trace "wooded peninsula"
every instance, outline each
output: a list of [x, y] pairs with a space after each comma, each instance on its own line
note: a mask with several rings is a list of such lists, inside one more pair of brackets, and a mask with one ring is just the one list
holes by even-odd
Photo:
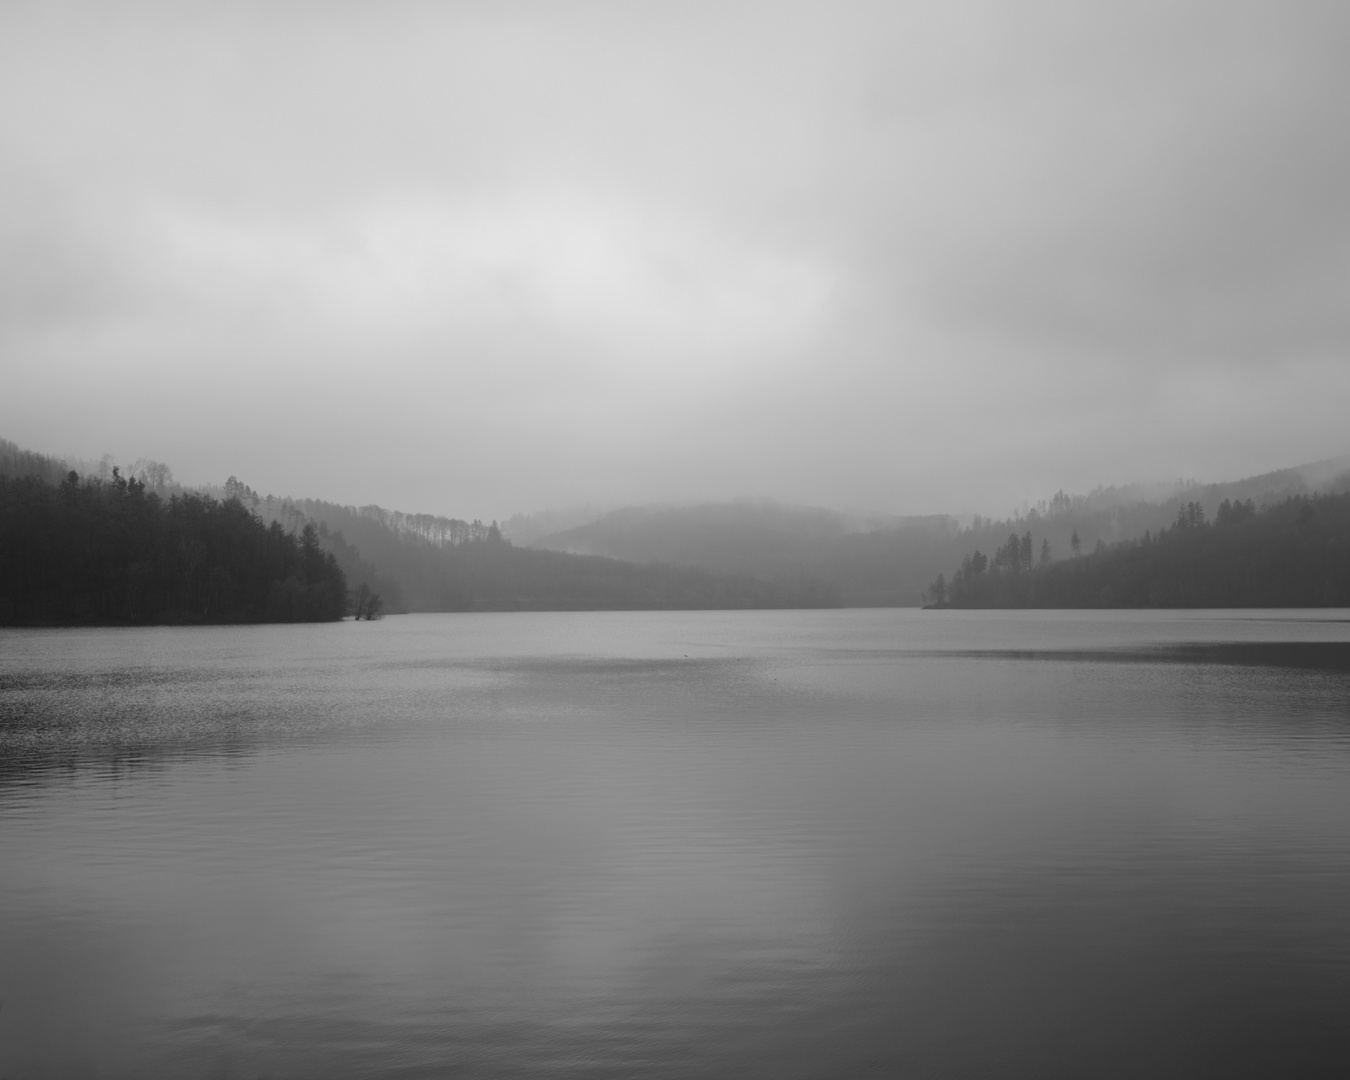
[[1172, 526], [1064, 560], [1031, 564], [1031, 533], [1012, 534], [991, 558], [978, 550], [966, 556], [949, 581], [940, 574], [928, 591], [929, 606], [964, 608], [1123, 608], [1332, 607], [1350, 606], [1350, 493], [1291, 497], [1258, 510], [1249, 502], [1222, 502], [1211, 522], [1198, 502], [1184, 504]]
[[268, 527], [235, 500], [223, 502], [196, 493], [177, 494], [166, 500], [114, 467], [110, 481], [82, 480], [73, 470], [55, 487], [37, 476], [0, 477], [0, 624], [228, 623], [340, 620], [349, 607], [347, 582], [332, 553], [323, 550], [312, 524], [292, 535], [277, 522]]

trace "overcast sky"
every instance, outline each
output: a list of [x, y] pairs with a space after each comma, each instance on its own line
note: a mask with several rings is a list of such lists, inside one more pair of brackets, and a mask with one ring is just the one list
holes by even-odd
[[1346, 3], [1009, 3], [500, 3], [27, 5], [0, 5], [0, 435], [47, 452], [164, 459], [189, 482], [239, 476], [258, 490], [487, 518], [548, 506], [752, 496], [895, 511], [1006, 510], [1024, 499], [1127, 480], [1231, 478], [1350, 451], [1350, 12]]

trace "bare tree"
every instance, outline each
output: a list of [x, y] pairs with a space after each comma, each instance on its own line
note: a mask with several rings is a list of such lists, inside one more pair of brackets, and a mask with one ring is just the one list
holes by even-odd
[[382, 602], [379, 594], [370, 589], [368, 583], [363, 582], [354, 593], [351, 601], [354, 619], [358, 621], [364, 618], [368, 621], [373, 621], [383, 617]]
[[173, 483], [173, 475], [172, 470], [167, 464], [146, 458], [139, 458], [131, 467], [130, 474], [153, 489], [159, 490]]

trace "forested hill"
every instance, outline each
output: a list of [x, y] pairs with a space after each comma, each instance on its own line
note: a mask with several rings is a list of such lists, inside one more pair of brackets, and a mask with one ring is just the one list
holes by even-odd
[[[539, 539], [530, 547], [513, 544], [496, 524], [260, 494], [232, 476], [223, 487], [189, 490], [174, 482], [170, 468], [142, 458], [124, 475], [113, 472], [109, 454], [98, 461], [79, 463], [91, 471], [79, 486], [111, 500], [115, 475], [127, 498], [156, 504], [169, 530], [188, 527], [176, 517], [191, 508], [213, 528], [253, 528], [236, 521], [238, 509], [265, 531], [300, 539], [308, 526], [356, 595], [379, 594], [389, 612], [416, 611], [864, 606], [917, 605], [937, 576], [982, 563], [991, 573], [982, 590], [1015, 573], [1021, 576], [1004, 592], [972, 593], [958, 602], [975, 604], [1070, 603], [1026, 590], [1042, 571], [1032, 565], [1087, 565], [1077, 556], [1134, 540], [1155, 544], [1173, 532], [1178, 515], [1214, 519], [1223, 505], [1253, 508], [1253, 519], [1294, 499], [1350, 492], [1350, 459], [1321, 462], [1225, 484], [1176, 483], [1098, 489], [1086, 495], [1058, 494], [1005, 519], [863, 515], [750, 501], [677, 507], [641, 507], [609, 512]], [[220, 591], [205, 599], [200, 583], [181, 583], [155, 601], [136, 599], [145, 559], [125, 562], [130, 592], [106, 585], [74, 595], [123, 596], [122, 601], [60, 598], [46, 585], [42, 602], [28, 600], [23, 618], [192, 619], [279, 618], [285, 609], [255, 595], [226, 610]], [[72, 462], [32, 453], [0, 439], [0, 475], [58, 489]], [[577, 512], [514, 518], [532, 529], [578, 519]], [[40, 500], [0, 510], [7, 517], [50, 511]], [[1149, 601], [1122, 598], [1114, 603], [1178, 603], [1163, 584]], [[1117, 587], [1104, 578], [1094, 601], [1076, 593], [1073, 603], [1099, 603]], [[18, 618], [15, 597], [9, 596], [0, 618]], [[233, 587], [243, 588], [233, 569], [225, 568]], [[1225, 529], [1241, 523], [1225, 517]], [[1052, 569], [1044, 581], [1060, 580]]]
[[1015, 534], [990, 557], [978, 551], [965, 559], [949, 581], [940, 576], [929, 590], [933, 606], [967, 608], [1318, 607], [1350, 606], [1350, 494], [1295, 496], [1258, 510], [1251, 501], [1222, 503], [1211, 521], [1198, 501], [1182, 506], [1174, 523], [1156, 534], [1101, 547], [1088, 555], [1034, 566]]
[[1269, 505], [1293, 496], [1350, 491], [1350, 458], [1309, 464], [1226, 483], [1177, 482], [1100, 488], [1081, 496], [1062, 492], [1003, 519], [976, 515], [962, 521], [947, 515], [912, 517], [848, 515], [826, 510], [748, 501], [671, 507], [630, 507], [534, 540], [534, 547], [604, 555], [636, 561], [660, 560], [722, 572], [742, 572], [772, 581], [812, 581], [837, 592], [843, 604], [860, 606], [915, 605], [938, 573], [948, 574], [975, 551], [994, 552], [1013, 531], [1020, 539], [1030, 534], [1036, 560], [1045, 554], [1051, 561], [1169, 527], [1181, 508], [1194, 502], [1212, 517], [1224, 500]]
[[55, 486], [40, 475], [8, 476], [0, 472], [0, 624], [212, 623], [322, 621], [342, 618], [347, 606], [347, 583], [333, 556], [323, 550], [312, 526], [293, 536], [276, 523], [270, 528], [234, 500], [222, 502], [198, 494], [174, 495], [166, 501], [136, 478], [127, 479], [114, 468], [109, 481], [82, 479], [72, 471]]
[[[497, 524], [261, 495], [233, 476], [221, 487], [192, 492], [174, 483], [168, 466], [142, 459], [125, 478], [109, 459], [81, 465], [109, 474], [66, 483], [68, 461], [26, 451], [0, 439], [0, 481], [6, 485], [0, 507], [0, 622], [222, 622], [340, 616], [349, 598], [378, 594], [385, 611], [761, 608], [837, 606], [838, 592], [805, 580], [767, 582], [748, 575], [516, 548], [502, 537]], [[307, 607], [308, 592], [297, 589], [290, 548], [302, 552], [298, 582], [307, 588], [314, 558], [347, 588], [332, 588], [333, 604]], [[281, 572], [280, 585], [255, 573], [254, 563]]]
[[815, 582], [817, 587], [835, 591], [846, 604], [912, 604], [940, 565], [949, 538], [960, 530], [955, 520], [944, 515], [904, 518], [887, 515], [847, 514], [822, 508], [791, 506], [764, 500], [737, 500], [729, 502], [673, 506], [640, 506], [611, 511], [590, 522], [541, 537], [532, 546], [550, 550], [602, 555], [639, 562], [659, 561], [726, 573], [743, 573], [779, 583]]
[[291, 528], [313, 521], [327, 544], [353, 546], [377, 571], [371, 585], [383, 593], [390, 611], [760, 608], [838, 606], [839, 591], [808, 580], [765, 581], [754, 576], [657, 562], [634, 563], [619, 559], [516, 547], [504, 538], [496, 524], [387, 510], [376, 506], [355, 507], [308, 499], [266, 500], [245, 489], [242, 497], [263, 516]]

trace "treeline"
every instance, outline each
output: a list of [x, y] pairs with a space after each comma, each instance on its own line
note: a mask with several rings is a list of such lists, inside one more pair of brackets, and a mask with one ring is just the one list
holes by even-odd
[[497, 524], [260, 494], [236, 477], [205, 492], [187, 491], [173, 482], [171, 469], [152, 461], [138, 461], [130, 478], [106, 460], [93, 464], [100, 474], [79, 479], [62, 460], [0, 443], [0, 624], [235, 622], [377, 617], [385, 611], [429, 611], [770, 608], [838, 606], [839, 590], [805, 578], [768, 582], [747, 574], [521, 549], [504, 539]]
[[305, 520], [316, 523], [322, 541], [347, 568], [340, 548], [353, 545], [379, 574], [368, 580], [385, 598], [387, 610], [422, 612], [498, 610], [609, 610], [825, 607], [840, 605], [839, 589], [799, 576], [787, 581], [767, 581], [751, 574], [678, 566], [659, 560], [634, 561], [517, 547], [504, 538], [497, 524], [391, 511], [376, 507], [351, 507], [314, 499], [259, 499], [258, 511], [293, 528]]
[[31, 476], [53, 485], [59, 484], [70, 470], [65, 460], [23, 449], [8, 439], [0, 439], [0, 477], [16, 477]]
[[660, 563], [642, 563], [518, 547], [505, 540], [494, 524], [474, 531], [468, 538], [450, 544], [406, 528], [393, 529], [389, 520], [353, 508], [307, 500], [293, 504], [306, 512], [331, 539], [351, 538], [379, 569], [378, 581], [392, 611], [717, 609], [838, 606], [838, 591], [807, 581], [784, 583], [767, 582], [748, 574], [730, 574]]
[[334, 556], [322, 548], [317, 530], [310, 525], [294, 536], [277, 523], [267, 526], [237, 500], [220, 501], [194, 493], [163, 499], [139, 479], [124, 477], [113, 467], [109, 481], [82, 479], [72, 470], [56, 485], [41, 475], [0, 475], [0, 623], [8, 625], [283, 622], [337, 620], [348, 610], [347, 582]]
[[[9, 440], [0, 438], [0, 476], [18, 477], [32, 476], [58, 486], [71, 470], [89, 478], [107, 482], [111, 480], [115, 461], [112, 454], [105, 453], [96, 461], [67, 457], [57, 457], [23, 449]], [[137, 480], [163, 496], [185, 491], [174, 479], [172, 469], [165, 463], [142, 457], [118, 472], [119, 476]]]
[[[758, 501], [616, 510], [518, 547], [492, 523], [260, 494], [233, 476], [222, 486], [191, 491], [176, 483], [169, 466], [146, 458], [119, 472], [108, 454], [93, 463], [34, 454], [0, 439], [0, 476], [63, 490], [71, 468], [85, 475], [76, 485], [110, 522], [122, 521], [140, 538], [205, 530], [195, 541], [214, 551], [211, 530], [252, 537], [224, 543], [218, 567], [174, 563], [172, 545], [122, 559], [102, 550], [62, 555], [75, 570], [47, 577], [49, 555], [30, 545], [24, 557], [38, 570], [15, 571], [5, 548], [0, 577], [29, 580], [28, 592], [0, 584], [0, 621], [209, 621], [333, 617], [336, 600], [319, 617], [287, 580], [314, 587], [284, 556], [281, 581], [257, 585], [258, 543], [312, 546], [346, 578], [348, 611], [366, 617], [386, 611], [804, 607], [910, 605], [923, 598], [942, 606], [1115, 606], [1331, 602], [1296, 600], [1287, 588], [1276, 600], [1251, 600], [1257, 585], [1215, 587], [1196, 600], [1199, 578], [1168, 576], [1177, 536], [1247, 528], [1298, 499], [1316, 508], [1333, 505], [1314, 496], [1350, 489], [1346, 460], [1324, 462], [1221, 485], [1187, 483], [1098, 489], [1085, 496], [1058, 494], [1005, 519], [869, 517]], [[55, 495], [13, 494], [0, 510], [4, 543], [30, 544], [32, 532], [61, 534]], [[133, 507], [156, 506], [153, 529]], [[1220, 544], [1215, 567], [1238, 557]], [[938, 573], [960, 565], [950, 582]]]
[[[772, 582], [817, 581], [848, 606], [907, 606], [916, 604], [939, 572], [947, 573], [978, 550], [996, 558], [1011, 534], [1019, 538], [1018, 566], [1028, 566], [1020, 546], [1029, 532], [1035, 541], [1030, 563], [1054, 560], [1168, 528], [1182, 507], [1195, 502], [1213, 518], [1222, 503], [1272, 505], [1293, 496], [1350, 491], [1350, 458], [1311, 464], [1226, 483], [1206, 484], [1191, 481], [1098, 488], [1083, 496], [1061, 492], [1001, 519], [975, 515], [964, 520], [945, 515], [870, 519], [823, 510], [744, 501], [687, 506], [629, 507], [604, 513], [584, 523], [532, 539], [531, 547], [595, 554], [641, 562], [658, 561], [722, 572], [744, 572]], [[507, 521], [508, 536], [519, 523]]]
[[496, 522], [486, 525], [480, 520], [469, 521], [425, 513], [409, 513], [387, 509], [373, 504], [360, 507], [342, 506], [318, 500], [262, 495], [232, 475], [222, 488], [225, 498], [237, 498], [265, 520], [281, 519], [284, 523], [298, 516], [320, 520], [335, 513], [370, 525], [399, 539], [414, 538], [439, 548], [488, 539], [501, 534]]
[[1294, 496], [1258, 510], [1251, 500], [1221, 502], [1211, 522], [1202, 503], [1193, 500], [1181, 506], [1173, 523], [1155, 533], [1147, 530], [1141, 538], [1100, 546], [1089, 555], [1031, 566], [1023, 556], [1023, 539], [1014, 535], [990, 558], [976, 549], [948, 581], [940, 574], [927, 595], [932, 606], [966, 608], [1072, 608], [1303, 607], [1350, 606], [1350, 494]]
[[[363, 590], [380, 598], [380, 609], [396, 612], [408, 611], [398, 580], [378, 570], [375, 560], [362, 553], [361, 547], [343, 533], [344, 515], [323, 512], [331, 504], [268, 495], [263, 497], [232, 475], [221, 490], [227, 498], [236, 498], [267, 525], [278, 524], [289, 533], [301, 533], [306, 526], [315, 526], [322, 548], [332, 553], [347, 579], [353, 600], [353, 612], [358, 618], [362, 617], [363, 606], [358, 599]], [[372, 520], [355, 512], [358, 523]], [[373, 528], [377, 538], [382, 530], [375, 524]], [[346, 511], [352, 508], [335, 508]], [[329, 517], [336, 523], [330, 525]]]

